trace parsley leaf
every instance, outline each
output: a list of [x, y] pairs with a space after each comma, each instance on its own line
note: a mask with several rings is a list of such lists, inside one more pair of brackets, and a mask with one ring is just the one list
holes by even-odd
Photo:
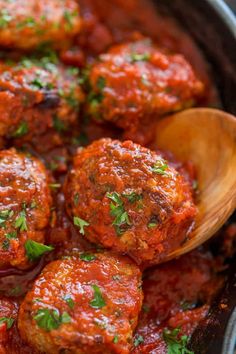
[[153, 172], [158, 174], [161, 175], [167, 175], [169, 174], [165, 171], [168, 169], [168, 165], [165, 160], [160, 160], [156, 162], [152, 168], [152, 170]]
[[131, 192], [129, 193], [123, 193], [122, 195], [126, 198], [127, 198], [130, 203], [135, 203], [137, 201], [142, 200], [143, 197], [142, 194], [138, 194], [135, 192]]
[[80, 232], [83, 236], [85, 233], [84, 227], [89, 226], [89, 223], [86, 221], [78, 217], [74, 217], [73, 219], [74, 225], [80, 227], [79, 233]]
[[97, 308], [101, 308], [105, 306], [106, 306], [106, 304], [101, 292], [100, 288], [96, 285], [92, 285], [92, 287], [94, 291], [94, 296], [93, 300], [90, 301], [90, 306], [97, 309]]
[[13, 131], [12, 137], [19, 138], [17, 137], [21, 137], [27, 134], [29, 130], [28, 127], [28, 123], [24, 121], [18, 126], [18, 127], [15, 131], [14, 133]]
[[148, 53], [132, 53], [130, 56], [131, 62], [133, 63], [143, 61], [148, 61], [150, 58], [150, 54]]
[[38, 327], [42, 328], [47, 331], [52, 331], [50, 330], [58, 329], [61, 323], [59, 313], [55, 310], [43, 309], [39, 309], [36, 315], [33, 317], [36, 322], [38, 326]]
[[87, 262], [90, 262], [96, 259], [97, 257], [95, 255], [87, 253], [82, 253], [84, 254], [80, 254], [80, 259]]
[[140, 345], [140, 344], [144, 342], [144, 340], [143, 336], [140, 335], [134, 339], [134, 346], [136, 347]]
[[116, 344], [117, 344], [119, 340], [119, 336], [117, 335], [115, 335], [113, 339], [113, 343]]
[[72, 309], [73, 309], [75, 305], [75, 303], [73, 299], [68, 295], [67, 294], [64, 298], [64, 299], [71, 310]]
[[25, 244], [25, 248], [27, 256], [30, 261], [34, 261], [36, 260], [44, 254], [44, 253], [52, 251], [54, 248], [55, 247], [45, 245], [32, 240], [27, 240]]
[[24, 210], [20, 212], [19, 216], [15, 221], [15, 228], [18, 228], [21, 232], [23, 231], [27, 231], [27, 227], [26, 216], [25, 210]]
[[163, 332], [163, 338], [165, 342], [167, 345], [168, 350], [168, 354], [194, 354], [193, 352], [187, 349], [187, 345], [189, 340], [188, 336], [184, 335], [179, 338], [179, 334], [180, 330], [179, 328], [176, 328], [171, 331], [167, 329], [166, 328]]
[[112, 224], [113, 226], [114, 224], [117, 234], [120, 235], [126, 230], [123, 228], [127, 228], [127, 226], [131, 225], [131, 223], [128, 214], [125, 210], [123, 201], [121, 200], [120, 195], [116, 192], [112, 192], [114, 193], [107, 193], [107, 197], [113, 201], [115, 203], [110, 203], [110, 215], [116, 218], [114, 220]]
[[6, 225], [5, 224], [8, 219], [13, 216], [14, 212], [11, 210], [4, 210], [0, 211], [0, 227], [5, 228]]
[[5, 323], [6, 323], [7, 329], [10, 329], [12, 326], [14, 322], [14, 319], [10, 317], [0, 317], [0, 324]]

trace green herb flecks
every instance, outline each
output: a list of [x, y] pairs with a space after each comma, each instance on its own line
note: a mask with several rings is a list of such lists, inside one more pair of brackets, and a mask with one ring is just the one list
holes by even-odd
[[168, 354], [194, 354], [193, 352], [187, 349], [187, 345], [189, 340], [189, 337], [185, 335], [179, 337], [180, 329], [178, 328], [176, 328], [172, 330], [166, 329], [163, 332], [163, 338], [167, 346], [168, 352]]
[[12, 326], [14, 322], [14, 319], [10, 317], [0, 317], [0, 324], [5, 323], [6, 323], [7, 329], [10, 329]]
[[80, 259], [86, 262], [90, 262], [97, 259], [97, 258], [94, 254], [88, 253], [82, 253], [84, 254], [80, 254]]
[[3, 210], [1, 211], [0, 212], [0, 228], [5, 228], [6, 226], [6, 221], [12, 217], [14, 213], [12, 210]]
[[115, 335], [113, 339], [113, 343], [116, 344], [119, 342], [119, 336], [117, 335]]
[[85, 235], [85, 231], [84, 228], [90, 225], [89, 224], [87, 221], [86, 221], [78, 217], [74, 217], [73, 219], [74, 225], [79, 227], [80, 228], [79, 232], [83, 235]]
[[132, 63], [138, 62], [147, 61], [150, 59], [150, 54], [148, 53], [133, 53], [130, 55], [130, 59]]
[[28, 123], [24, 121], [22, 122], [21, 122], [17, 129], [12, 133], [12, 137], [18, 138], [23, 136], [27, 134], [29, 130], [28, 127]]
[[90, 302], [90, 306], [97, 309], [106, 306], [106, 304], [101, 291], [99, 287], [96, 285], [92, 285], [92, 287], [94, 291], [94, 297]]
[[11, 21], [12, 21], [12, 17], [6, 9], [2, 9], [0, 12], [0, 28], [6, 28]]
[[112, 224], [115, 228], [118, 235], [122, 235], [124, 233], [128, 226], [132, 225], [131, 224], [128, 214], [125, 210], [123, 201], [121, 199], [119, 193], [115, 192], [111, 193], [107, 193], [107, 197], [113, 201], [113, 203], [110, 203], [110, 212], [111, 216], [115, 218]]
[[75, 303], [73, 299], [72, 299], [70, 295], [66, 295], [64, 298], [64, 299], [71, 310], [72, 309], [73, 309], [75, 305]]
[[131, 192], [129, 193], [123, 193], [122, 196], [126, 198], [126, 200], [127, 198], [129, 202], [133, 204], [134, 203], [138, 201], [142, 200], [143, 197], [142, 194], [138, 194], [135, 192]]
[[27, 240], [25, 244], [25, 248], [27, 257], [30, 261], [34, 261], [41, 257], [44, 254], [53, 250], [54, 250], [54, 247], [45, 245], [32, 240]]
[[26, 214], [25, 210], [22, 210], [19, 215], [15, 221], [15, 228], [19, 229], [20, 232], [27, 231], [28, 227], [27, 228]]
[[134, 346], [136, 347], [140, 345], [140, 344], [144, 342], [144, 340], [143, 336], [140, 335], [138, 336], [134, 339]]
[[61, 316], [58, 311], [54, 310], [46, 309], [39, 309], [36, 315], [33, 317], [39, 327], [43, 329], [48, 332], [49, 331], [54, 330], [59, 328], [61, 324], [69, 323], [72, 320], [67, 312], [63, 312]]
[[160, 160], [156, 162], [152, 168], [152, 171], [157, 174], [164, 176], [168, 176], [168, 172], [165, 171], [169, 168], [167, 167], [169, 167], [166, 161], [161, 159]]

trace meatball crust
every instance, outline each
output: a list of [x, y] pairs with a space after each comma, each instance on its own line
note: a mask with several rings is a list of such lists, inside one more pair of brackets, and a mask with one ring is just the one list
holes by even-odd
[[79, 7], [76, 0], [24, 0], [10, 1], [0, 0], [0, 45], [4, 47], [21, 49], [26, 50], [31, 50], [46, 42], [50, 44], [55, 48], [61, 48], [68, 47], [71, 40], [80, 31], [81, 23], [79, 12]]
[[43, 134], [50, 129], [56, 133], [51, 142], [52, 145], [57, 143], [58, 139], [57, 134], [65, 131], [72, 125], [76, 125], [79, 106], [79, 104], [83, 99], [83, 94], [78, 84], [78, 78], [77, 73], [73, 73], [71, 69], [66, 69], [62, 66], [52, 64], [46, 65], [47, 69], [39, 66], [29, 60], [10, 66], [3, 64], [0, 65], [0, 136], [11, 138], [24, 138], [24, 140], [31, 141], [35, 137]]
[[43, 244], [44, 240], [45, 228], [48, 225], [50, 217], [51, 198], [48, 183], [48, 176], [42, 163], [35, 158], [26, 156], [17, 152], [13, 149], [0, 151], [0, 267], [5, 268], [11, 266], [20, 268], [24, 268], [30, 265], [28, 258], [26, 254], [25, 244], [28, 240], [32, 240]]
[[82, 253], [62, 260], [58, 260], [48, 264], [35, 282], [32, 289], [27, 295], [21, 306], [18, 321], [18, 325], [22, 338], [34, 348], [45, 353], [55, 354], [64, 349], [66, 353], [83, 354], [92, 353], [96, 354], [129, 353], [132, 340], [132, 333], [137, 324], [137, 320], [142, 301], [141, 274], [137, 266], [128, 258], [105, 253]]
[[191, 66], [182, 55], [163, 54], [149, 39], [146, 39], [126, 44], [116, 45], [105, 54], [100, 55], [99, 60], [91, 68], [89, 75], [89, 79], [90, 93], [88, 101], [88, 111], [97, 121], [111, 121], [121, 128], [133, 132], [143, 125], [157, 117], [192, 106], [203, 93], [203, 85], [196, 77]]
[[178, 247], [185, 239], [189, 229], [193, 222], [196, 212], [192, 197], [189, 183], [157, 153], [130, 141], [121, 142], [117, 140], [102, 139], [96, 141], [86, 148], [78, 151], [74, 158], [72, 170], [68, 174], [64, 187], [67, 211], [77, 227], [79, 232], [85, 235], [90, 241], [116, 251], [130, 255], [139, 264], [154, 264], [160, 261], [164, 255]]

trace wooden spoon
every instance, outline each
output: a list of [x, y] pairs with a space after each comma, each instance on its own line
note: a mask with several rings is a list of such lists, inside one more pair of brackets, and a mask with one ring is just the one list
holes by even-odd
[[191, 161], [196, 167], [199, 192], [197, 200], [198, 211], [195, 227], [189, 240], [180, 247], [165, 257], [165, 261], [179, 256], [192, 250], [203, 243], [216, 233], [234, 211], [236, 206], [236, 117], [219, 110], [204, 108], [200, 109], [190, 109], [165, 118], [161, 120], [157, 123], [157, 133], [156, 142], [159, 149], [171, 151], [178, 160], [183, 161]]

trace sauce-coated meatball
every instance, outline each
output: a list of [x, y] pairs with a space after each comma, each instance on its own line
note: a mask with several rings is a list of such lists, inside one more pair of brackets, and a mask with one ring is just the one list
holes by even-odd
[[50, 129], [56, 133], [51, 141], [52, 146], [58, 143], [58, 139], [57, 135], [64, 132], [74, 124], [76, 124], [79, 106], [80, 103], [83, 99], [83, 94], [78, 84], [78, 76], [69, 69], [49, 63], [45, 68], [36, 65], [29, 60], [10, 66], [1, 64], [0, 69], [0, 136], [15, 138], [21, 138], [32, 141], [33, 137], [43, 134]]
[[16, 303], [13, 301], [9, 299], [5, 298], [1, 298], [0, 301], [0, 354], [9, 354], [8, 347], [9, 336], [9, 332], [10, 332], [17, 316], [18, 307]]
[[48, 225], [50, 217], [51, 198], [48, 183], [48, 178], [43, 164], [35, 158], [26, 156], [13, 150], [4, 150], [0, 151], [0, 268], [12, 266], [23, 268], [29, 266], [29, 261], [25, 246], [27, 241], [28, 247], [32, 241], [40, 243], [44, 242], [45, 227]]
[[50, 45], [51, 44], [56, 48], [60, 48], [67, 47], [73, 37], [80, 31], [81, 23], [79, 12], [79, 8], [76, 0], [22, 0], [12, 1], [0, 0], [0, 45], [4, 47], [22, 49], [26, 50], [33, 49], [46, 42]]
[[119, 127], [126, 130], [126, 135], [133, 133], [139, 128], [161, 115], [192, 106], [203, 93], [203, 85], [196, 77], [190, 65], [182, 55], [169, 55], [163, 53], [148, 39], [114, 46], [105, 54], [100, 55], [99, 60], [92, 67], [89, 73], [89, 78], [90, 92], [88, 100], [88, 112], [98, 121], [110, 121], [115, 123]]
[[49, 263], [35, 282], [32, 289], [27, 295], [20, 308], [18, 325], [22, 338], [34, 348], [45, 353], [55, 354], [64, 351], [68, 353], [81, 354], [94, 353], [92, 354], [128, 353], [132, 342], [132, 333], [137, 324], [137, 318], [142, 304], [141, 274], [138, 268], [127, 258], [105, 253], [86, 253]]
[[157, 263], [163, 255], [179, 246], [185, 239], [189, 228], [192, 224], [196, 211], [192, 198], [191, 189], [188, 182], [158, 154], [130, 141], [121, 142], [109, 139], [102, 139], [93, 143], [85, 149], [79, 150], [74, 158], [73, 167], [68, 175], [64, 188], [68, 213], [73, 219], [78, 231], [91, 241], [104, 247], [128, 254], [138, 263]]

